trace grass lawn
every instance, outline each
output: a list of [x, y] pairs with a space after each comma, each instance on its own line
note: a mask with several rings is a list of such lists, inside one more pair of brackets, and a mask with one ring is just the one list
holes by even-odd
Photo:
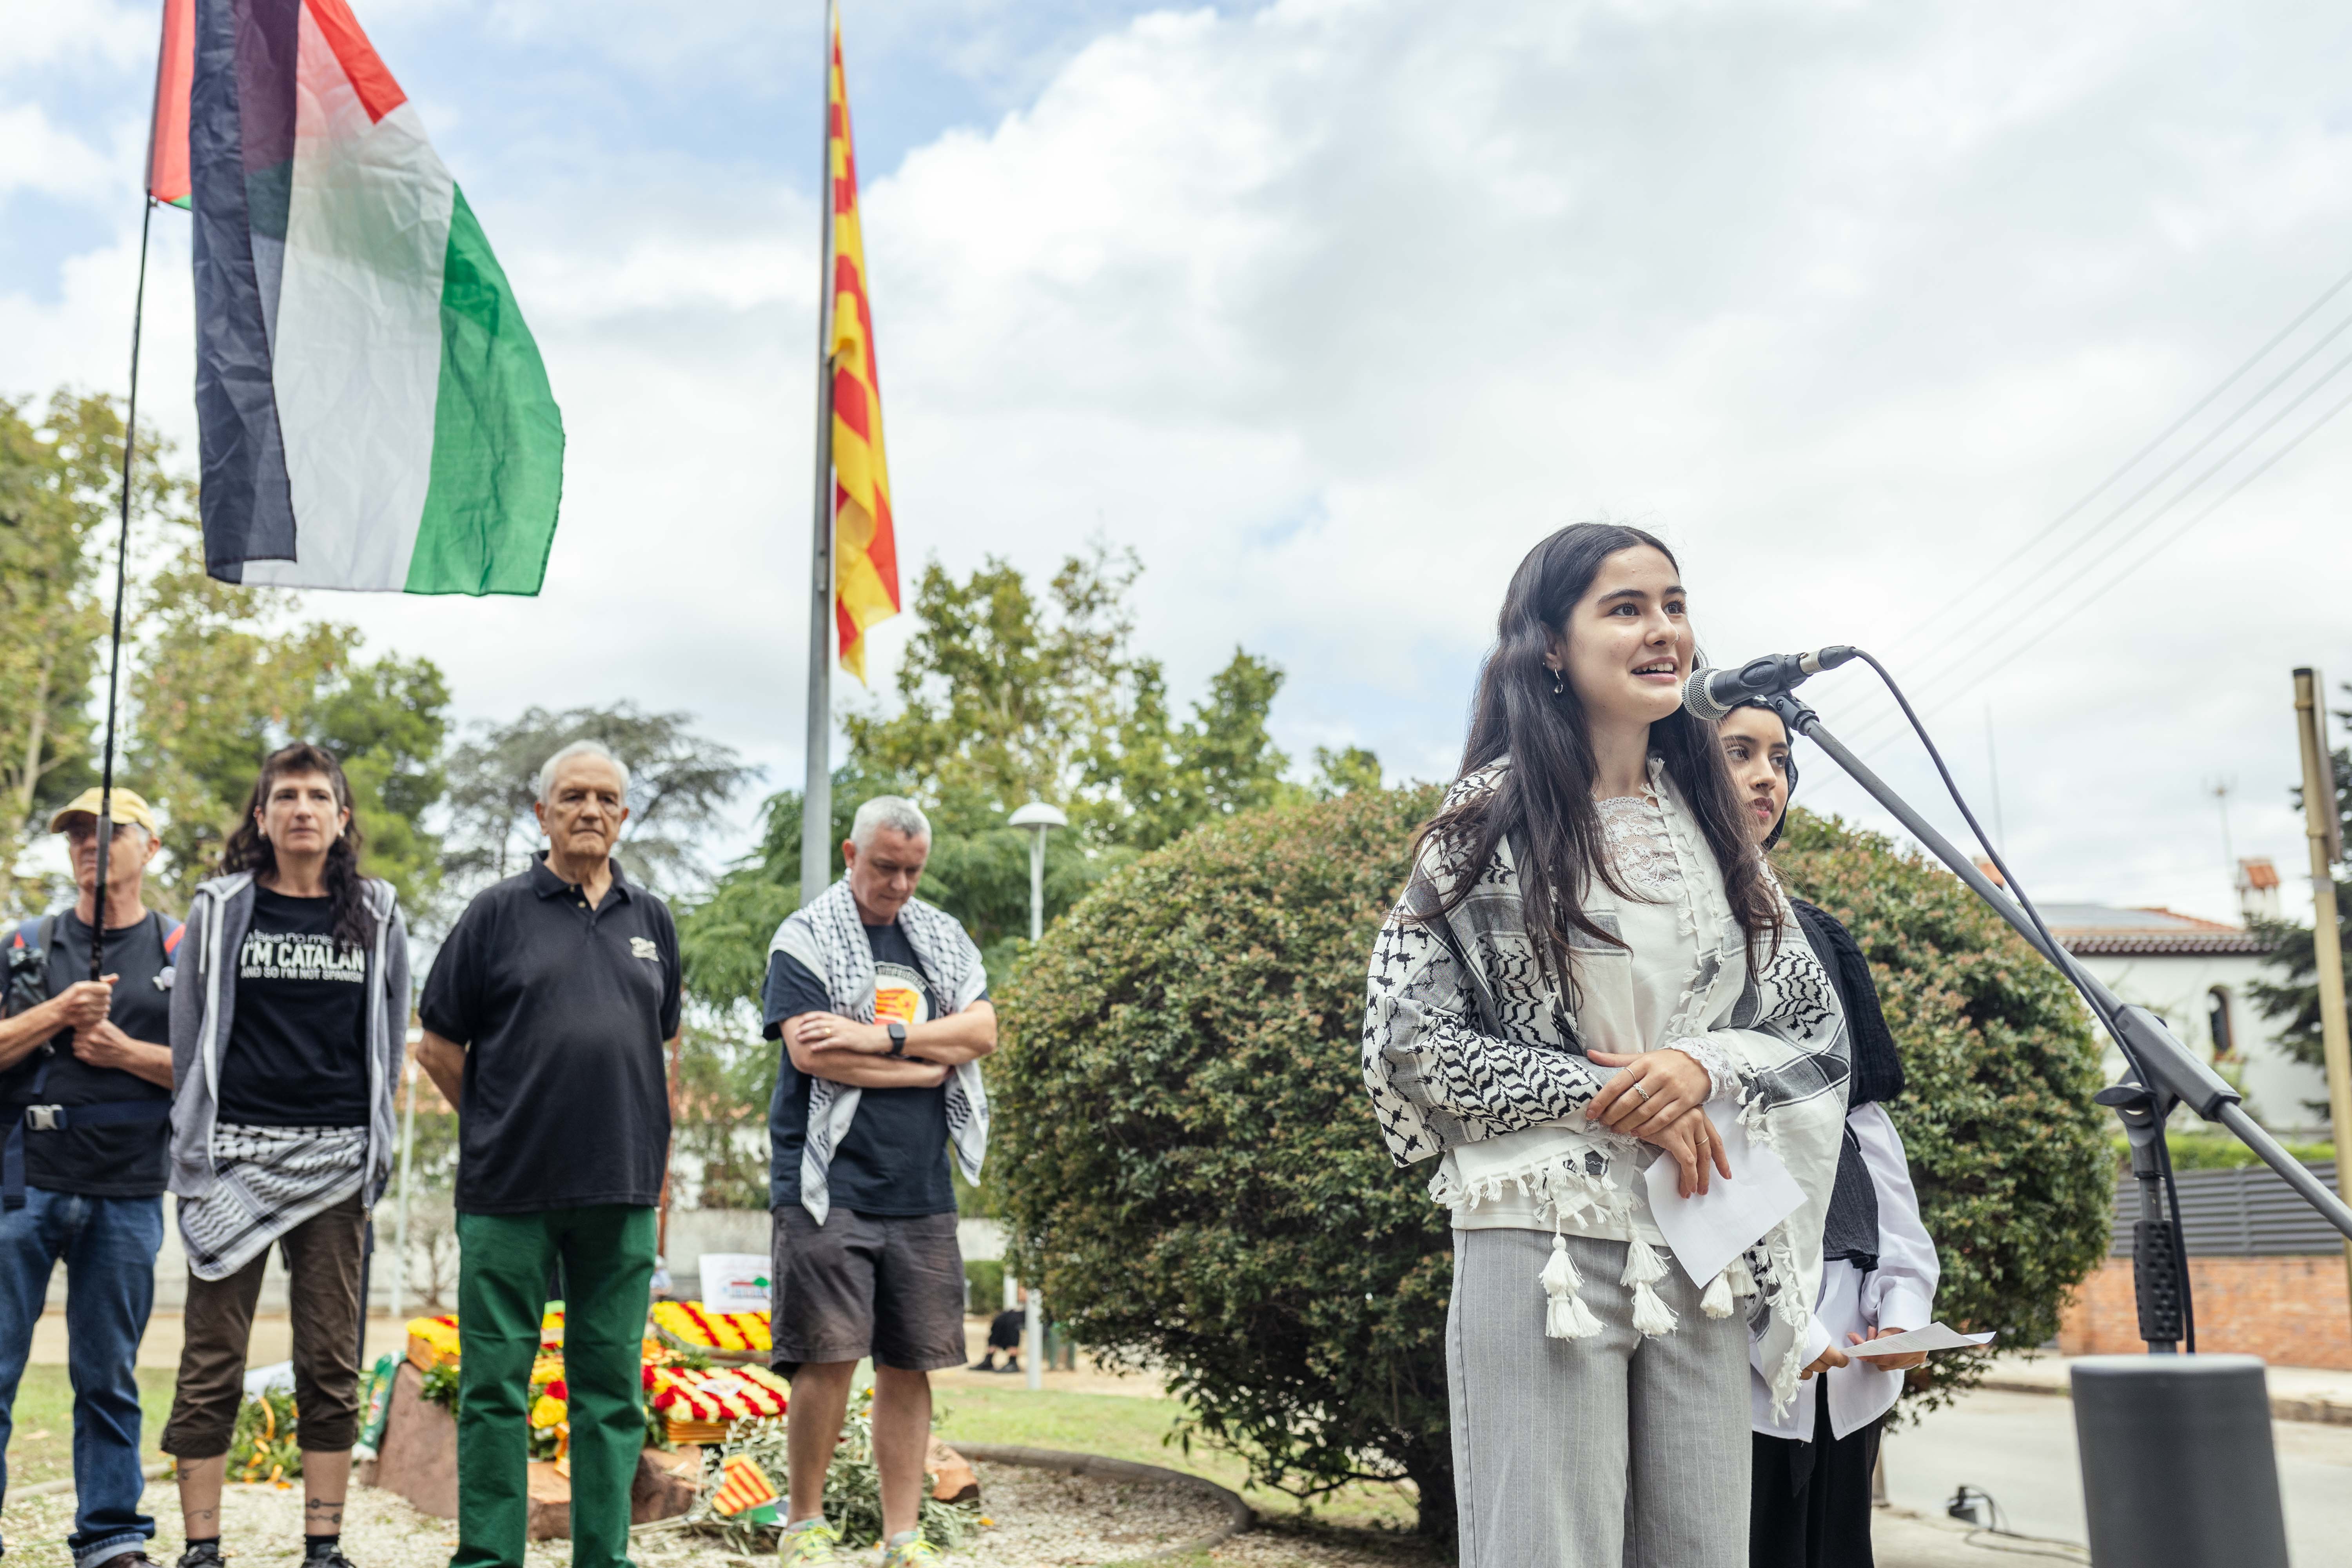
[[1241, 1492], [1262, 1515], [1279, 1517], [1307, 1514], [1324, 1522], [1351, 1527], [1411, 1531], [1416, 1515], [1410, 1492], [1394, 1486], [1353, 1485], [1306, 1506], [1286, 1493], [1248, 1488], [1246, 1466], [1235, 1456], [1197, 1444], [1190, 1451], [1164, 1441], [1183, 1409], [1171, 1399], [1007, 1389], [954, 1387], [936, 1391], [941, 1435], [946, 1440], [1011, 1444], [1087, 1453], [1200, 1474]]
[[[13, 1431], [6, 1450], [7, 1479], [12, 1487], [71, 1478], [72, 1394], [68, 1367], [53, 1364], [28, 1364], [24, 1371], [14, 1409]], [[144, 1415], [142, 1435], [144, 1463], [159, 1462], [163, 1457], [156, 1446], [169, 1411], [175, 1374], [171, 1369], [142, 1368], [136, 1372]]]
[[[1240, 1491], [1276, 1531], [1315, 1537], [1329, 1527], [1361, 1542], [1367, 1531], [1392, 1542], [1397, 1562], [1418, 1561], [1423, 1552], [1411, 1537], [1415, 1513], [1410, 1493], [1394, 1487], [1355, 1485], [1306, 1507], [1287, 1494], [1248, 1488], [1245, 1464], [1231, 1454], [1198, 1445], [1190, 1451], [1164, 1441], [1182, 1411], [1179, 1403], [1163, 1398], [960, 1386], [937, 1390], [942, 1436], [949, 1439], [1015, 1445], [1094, 1454], [1200, 1474]], [[72, 1393], [67, 1367], [33, 1363], [22, 1374], [7, 1455], [7, 1479], [14, 1487], [71, 1478]], [[137, 1373], [145, 1414], [142, 1443], [147, 1463], [163, 1458], [155, 1445], [168, 1414], [174, 1374], [170, 1369], [141, 1369]]]

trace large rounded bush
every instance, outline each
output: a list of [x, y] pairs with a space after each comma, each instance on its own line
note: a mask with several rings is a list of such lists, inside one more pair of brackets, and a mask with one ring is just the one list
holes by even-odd
[[1411, 1478], [1444, 1510], [1423, 1508], [1424, 1529], [1450, 1529], [1451, 1487], [1442, 1329], [1452, 1269], [1447, 1225], [1423, 1191], [1427, 1172], [1396, 1172], [1377, 1136], [1356, 1063], [1370, 943], [1402, 883], [1410, 835], [1436, 807], [1435, 791], [1362, 792], [1317, 805], [1254, 814], [1204, 828], [1115, 874], [1051, 930], [1000, 1000], [1005, 1043], [991, 1065], [995, 1170], [1021, 1274], [1040, 1279], [1054, 1315], [1097, 1354], [1159, 1366], [1192, 1409], [1195, 1434], [1248, 1455], [1259, 1482], [1311, 1495], [1364, 1473]]
[[[997, 1121], [992, 1158], [1020, 1272], [1041, 1280], [1053, 1310], [1077, 1339], [1108, 1359], [1159, 1367], [1192, 1409], [1190, 1433], [1241, 1452], [1260, 1482], [1309, 1496], [1362, 1476], [1407, 1478], [1420, 1489], [1423, 1531], [1450, 1535], [1454, 1508], [1442, 1339], [1452, 1259], [1447, 1225], [1424, 1191], [1430, 1166], [1398, 1172], [1387, 1159], [1361, 1087], [1358, 1051], [1366, 968], [1373, 938], [1403, 881], [1412, 831], [1435, 809], [1434, 790], [1376, 792], [1244, 816], [1203, 829], [1112, 876], [1055, 927], [1001, 998], [1005, 1047], [990, 1068]], [[1791, 886], [1848, 921], [1871, 956], [1910, 1073], [1910, 1091], [1895, 1109], [1945, 1261], [1942, 1315], [2032, 1345], [2054, 1333], [2058, 1299], [2105, 1251], [2108, 1163], [2094, 1110], [2097, 1056], [2063, 983], [1948, 878], [1869, 836], [1801, 820], [1780, 861]], [[1941, 1357], [1937, 1379], [1963, 1376], [1965, 1360]]]

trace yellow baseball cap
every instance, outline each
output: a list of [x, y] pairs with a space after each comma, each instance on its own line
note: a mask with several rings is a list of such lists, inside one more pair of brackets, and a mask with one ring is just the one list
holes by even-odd
[[[152, 811], [142, 796], [120, 784], [111, 790], [110, 806], [112, 820], [117, 823], [134, 823], [145, 829], [152, 838], [160, 838], [160, 832]], [[51, 832], [62, 831], [68, 817], [79, 814], [86, 814], [95, 818], [99, 813], [101, 801], [101, 789], [92, 786], [53, 815], [48, 825]]]

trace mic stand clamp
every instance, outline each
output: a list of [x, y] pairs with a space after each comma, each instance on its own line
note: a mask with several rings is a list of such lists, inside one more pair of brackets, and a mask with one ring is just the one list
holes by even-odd
[[2139, 1334], [2152, 1353], [2177, 1353], [2186, 1328], [2179, 1289], [2181, 1240], [2169, 1220], [2158, 1144], [2175, 1099], [2144, 1085], [2137, 1065], [2129, 1062], [2118, 1081], [2095, 1096], [2095, 1102], [2113, 1110], [2125, 1126], [2138, 1196], [2138, 1215], [2133, 1227], [2133, 1276]]

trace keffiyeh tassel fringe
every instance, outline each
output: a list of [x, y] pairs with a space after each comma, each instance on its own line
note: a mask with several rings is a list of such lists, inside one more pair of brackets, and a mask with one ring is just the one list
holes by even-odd
[[1551, 1256], [1538, 1279], [1548, 1297], [1546, 1335], [1554, 1339], [1579, 1340], [1601, 1333], [1603, 1325], [1576, 1292], [1582, 1280], [1561, 1235], [1555, 1233]]
[[1759, 1287], [1744, 1256], [1735, 1256], [1708, 1285], [1701, 1301], [1701, 1310], [1708, 1318], [1720, 1320], [1733, 1315], [1738, 1300], [1756, 1297]]
[[1633, 1326], [1646, 1337], [1660, 1337], [1673, 1332], [1679, 1320], [1653, 1287], [1666, 1276], [1667, 1265], [1648, 1243], [1637, 1236], [1629, 1243], [1626, 1263], [1619, 1283], [1633, 1290]]

